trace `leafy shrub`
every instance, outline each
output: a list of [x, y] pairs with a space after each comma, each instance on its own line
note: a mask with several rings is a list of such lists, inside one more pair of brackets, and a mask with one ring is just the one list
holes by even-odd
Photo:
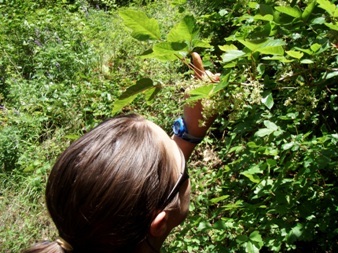
[[[304, 2], [294, 1], [290, 5], [279, 1], [236, 2], [232, 7], [213, 0], [215, 12], [209, 13], [207, 9], [202, 9], [205, 13], [195, 21], [189, 16], [171, 30], [164, 41], [158, 36], [152, 36], [158, 33], [154, 20], [145, 33], [142, 29], [143, 24], [137, 21], [137, 15], [133, 15], [134, 20], [124, 13], [126, 25], [132, 28], [135, 38], [157, 40], [148, 56], [172, 61], [176, 57], [189, 62], [188, 55], [194, 50], [202, 51], [198, 39], [198, 23], [201, 35], [213, 31], [209, 42], [214, 47], [204, 51], [204, 59], [215, 65], [208, 65], [222, 70], [223, 76], [220, 83], [198, 87], [190, 92], [190, 101], [201, 99], [206, 101], [206, 116], [216, 112], [221, 115], [212, 133], [221, 139], [217, 142], [211, 140], [221, 162], [202, 179], [204, 184], [194, 190], [200, 194], [195, 196], [196, 202], [192, 204], [192, 215], [183, 228], [171, 242], [168, 251], [177, 251], [183, 248], [191, 252], [241, 252], [309, 250], [313, 252], [334, 252], [337, 248], [337, 180], [338, 166], [336, 146], [337, 142], [337, 58], [336, 35], [338, 28], [336, 24], [338, 9], [336, 5], [326, 0]], [[143, 92], [150, 87], [141, 81], [122, 96], [134, 95], [131, 91]], [[206, 168], [198, 168], [198, 174]]]
[[[242, 4], [244, 14], [232, 19], [231, 33], [219, 47], [223, 52], [219, 57], [219, 62], [229, 77], [229, 85], [221, 96], [231, 101], [230, 107], [226, 107], [229, 120], [221, 122], [220, 129], [227, 129], [228, 136], [219, 148], [219, 153], [224, 163], [214, 180], [221, 180], [216, 194], [209, 205], [213, 211], [202, 224], [206, 222], [202, 231], [209, 235], [213, 244], [230, 245], [229, 250], [238, 251], [254, 252], [267, 250], [276, 252], [296, 250], [318, 252], [328, 251], [334, 252], [337, 247], [337, 223], [334, 217], [337, 215], [337, 153], [335, 148], [337, 141], [337, 122], [336, 77], [337, 58], [331, 51], [336, 51], [334, 35], [337, 29], [333, 25], [335, 18], [331, 13], [338, 8], [327, 1], [315, 1], [303, 4], [280, 6], [278, 1]], [[217, 107], [221, 113], [224, 107]], [[223, 19], [217, 14], [217, 20]], [[229, 239], [223, 244], [225, 238]]]

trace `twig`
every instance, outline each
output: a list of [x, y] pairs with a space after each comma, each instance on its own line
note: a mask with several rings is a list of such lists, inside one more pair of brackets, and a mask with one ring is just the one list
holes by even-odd
[[[198, 68], [194, 65], [191, 63], [187, 63], [185, 59], [187, 58], [181, 58], [176, 54], [174, 55], [180, 60], [190, 69], [194, 71], [195, 75], [197, 75], [197, 76], [201, 81], [203, 78], [203, 76], [202, 76], [198, 73], [203, 72], [202, 70]], [[207, 71], [204, 71], [204, 74], [209, 78], [211, 82], [215, 82], [215, 80], [209, 75]]]

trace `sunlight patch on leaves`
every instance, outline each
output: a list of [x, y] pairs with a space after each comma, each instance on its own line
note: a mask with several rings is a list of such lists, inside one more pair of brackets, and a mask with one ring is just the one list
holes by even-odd
[[295, 18], [301, 18], [302, 14], [300, 10], [294, 7], [288, 6], [279, 6], [275, 7], [276, 10], [280, 12]]
[[144, 12], [127, 9], [128, 10], [123, 10], [119, 12], [120, 17], [123, 19], [125, 25], [132, 30], [132, 36], [137, 39], [142, 41], [146, 40], [153, 39], [155, 40], [160, 39], [160, 33], [159, 26], [157, 20], [148, 17]]
[[194, 17], [190, 15], [188, 15], [183, 18], [180, 23], [179, 23], [171, 29], [167, 36], [167, 41], [170, 42], [183, 42], [187, 44], [189, 48], [190, 52], [195, 47], [200, 47], [207, 48], [211, 46], [208, 42], [200, 40], [198, 26], [196, 25], [196, 21]]
[[274, 103], [273, 97], [271, 92], [269, 93], [264, 97], [261, 100], [262, 103], [269, 109], [271, 109], [273, 107]]
[[250, 51], [255, 52], [259, 52], [262, 54], [281, 55], [285, 54], [282, 46], [286, 44], [283, 40], [279, 39], [270, 39], [262, 41], [252, 41], [239, 39], [238, 41], [250, 50]]

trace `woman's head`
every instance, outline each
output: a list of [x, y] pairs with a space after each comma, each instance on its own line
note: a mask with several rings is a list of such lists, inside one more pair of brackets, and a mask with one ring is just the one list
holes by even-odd
[[[152, 222], [158, 213], [163, 209], [163, 205], [176, 182], [182, 170], [181, 166], [183, 158], [178, 147], [161, 128], [137, 115], [129, 115], [114, 118], [104, 122], [72, 144], [58, 159], [52, 170], [47, 184], [46, 199], [48, 209], [61, 237], [71, 244], [75, 252], [132, 252], [135, 247], [147, 237]], [[177, 196], [172, 202], [172, 212], [178, 216], [170, 222], [171, 228], [179, 224], [185, 217], [187, 212], [189, 199], [189, 187], [187, 183], [181, 197], [181, 205]]]

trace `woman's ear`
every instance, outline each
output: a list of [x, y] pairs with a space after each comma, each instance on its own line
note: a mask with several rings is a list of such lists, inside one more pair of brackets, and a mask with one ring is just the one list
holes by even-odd
[[168, 223], [167, 225], [168, 218], [168, 214], [164, 211], [159, 212], [153, 220], [150, 227], [150, 231], [149, 232], [151, 236], [156, 237], [161, 237], [167, 234], [168, 233], [167, 228], [168, 230]]

